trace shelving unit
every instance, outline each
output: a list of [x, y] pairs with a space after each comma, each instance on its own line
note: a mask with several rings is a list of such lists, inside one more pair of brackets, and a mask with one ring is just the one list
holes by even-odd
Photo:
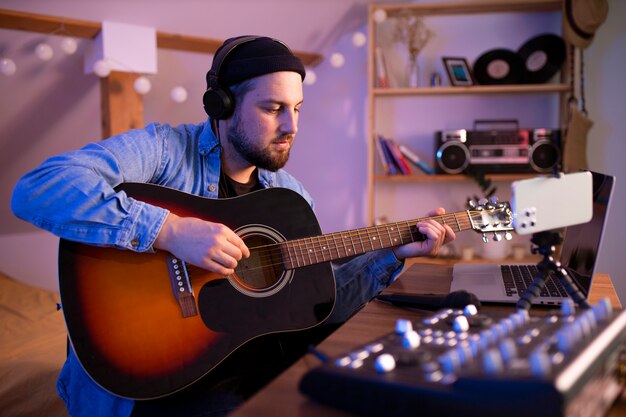
[[[569, 90], [569, 84], [565, 72], [561, 70], [561, 78], [559, 82], [540, 84], [500, 85], [477, 85], [462, 87], [457, 86], [376, 88], [376, 73], [375, 50], [377, 46], [377, 24], [374, 18], [376, 11], [383, 10], [388, 18], [393, 18], [406, 11], [426, 17], [432, 16], [473, 15], [497, 13], [533, 13], [560, 12], [562, 8], [562, 0], [495, 0], [491, 1], [448, 2], [442, 3], [378, 4], [369, 5], [368, 81], [369, 85], [368, 98], [368, 176], [367, 180], [368, 206], [368, 222], [373, 224], [379, 216], [389, 213], [376, 213], [376, 199], [380, 187], [393, 187], [401, 184], [405, 186], [414, 183], [416, 187], [424, 187], [431, 183], [459, 183], [473, 181], [464, 175], [381, 175], [375, 143], [375, 135], [381, 133], [376, 125], [377, 115], [377, 104], [378, 100], [421, 100], [432, 97], [445, 98], [452, 100], [462, 96], [500, 97], [534, 95], [558, 96], [558, 123], [561, 128], [563, 118], [565, 98]], [[496, 181], [511, 181], [533, 177], [539, 174], [493, 174], [486, 177]]]

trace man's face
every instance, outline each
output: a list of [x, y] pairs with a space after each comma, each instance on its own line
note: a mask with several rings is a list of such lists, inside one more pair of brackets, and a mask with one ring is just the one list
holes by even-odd
[[297, 132], [299, 111], [303, 100], [302, 82], [301, 77], [297, 72], [283, 71], [260, 76], [255, 79], [251, 90], [246, 93], [241, 101], [236, 104], [236, 108], [233, 116], [229, 121], [227, 129], [227, 137], [228, 141], [241, 159], [252, 165], [273, 171], [280, 169], [286, 164], [293, 141]]

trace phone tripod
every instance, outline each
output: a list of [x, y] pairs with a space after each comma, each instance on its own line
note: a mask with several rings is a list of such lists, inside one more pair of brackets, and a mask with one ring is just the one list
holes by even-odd
[[546, 280], [551, 272], [556, 275], [567, 293], [578, 306], [582, 308], [591, 308], [585, 297], [574, 284], [567, 271], [562, 267], [560, 262], [555, 260], [553, 257], [556, 245], [560, 244], [563, 239], [563, 234], [562, 230], [553, 230], [534, 233], [530, 241], [535, 245], [530, 249], [533, 254], [539, 254], [543, 255], [543, 259], [537, 265], [538, 271], [533, 280], [532, 284], [521, 295], [517, 303], [516, 308], [526, 310], [530, 309], [533, 299], [539, 295], [544, 288]]

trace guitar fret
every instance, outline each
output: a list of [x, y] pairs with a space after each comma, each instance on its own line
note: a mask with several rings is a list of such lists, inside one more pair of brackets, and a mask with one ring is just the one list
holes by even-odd
[[309, 266], [311, 264], [313, 264], [311, 256], [311, 250], [308, 245], [306, 239], [303, 239], [302, 241], [304, 245], [305, 250], [307, 254], [309, 262]]
[[283, 260], [285, 257], [285, 252], [287, 256], [288, 264], [286, 265], [286, 269], [293, 269], [294, 267], [293, 261], [291, 253], [289, 249], [289, 241], [287, 241], [280, 245], [281, 249], [281, 253], [283, 253]]
[[350, 241], [352, 246], [353, 254], [357, 254], [357, 252], [351, 232], [347, 232], [350, 238]]
[[294, 245], [297, 245], [298, 251], [300, 253], [298, 256], [302, 264], [301, 266], [305, 266], [304, 261], [304, 256], [302, 253], [302, 246], [300, 243], [300, 241], [296, 240], [295, 242], [294, 240]]
[[[319, 263], [319, 260], [317, 254], [317, 250], [313, 249], [310, 249], [310, 250], [313, 254], [315, 258], [315, 263]], [[308, 239], [310, 239], [312, 248], [316, 248], [316, 243], [315, 245], [314, 241], [312, 237]]]
[[372, 233], [370, 227], [370, 230], [368, 230], [369, 242], [372, 249], [372, 250], [376, 250], [376, 248], [374, 245], [376, 238]]
[[461, 230], [461, 226], [458, 219], [457, 214], [458, 213], [454, 213], [454, 217], [457, 224], [458, 229], [459, 233]]
[[397, 223], [395, 224], [396, 230], [397, 235], [398, 233], [398, 238], [400, 239], [400, 243], [401, 245], [404, 244], [404, 239], [403, 241], [402, 234], [400, 228], [399, 223]]
[[326, 247], [323, 249], [328, 251], [328, 260], [332, 260], [331, 248], [328, 239], [328, 235], [324, 235], [326, 242]]
[[332, 236], [334, 247], [337, 253], [337, 258], [334, 259], [340, 259], [341, 257], [339, 250], [339, 247], [335, 238], [335, 233], [333, 233]]
[[302, 266], [301, 264], [300, 266], [300, 257], [298, 257], [298, 253], [296, 251], [296, 246], [295, 242], [291, 242], [291, 250], [293, 254], [293, 256], [296, 261], [296, 268], [298, 268]]
[[[406, 224], [408, 236], [408, 240], [412, 241], [410, 242], [415, 242], [416, 240], [412, 231], [411, 230], [412, 228], [409, 222], [407, 221], [403, 222]], [[415, 229], [417, 230], [417, 226]]]

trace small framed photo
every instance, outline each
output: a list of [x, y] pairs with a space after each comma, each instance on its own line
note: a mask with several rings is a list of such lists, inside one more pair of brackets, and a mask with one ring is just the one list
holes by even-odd
[[472, 86], [474, 83], [470, 68], [465, 58], [455, 57], [442, 57], [443, 62], [450, 81], [450, 84], [454, 86]]

